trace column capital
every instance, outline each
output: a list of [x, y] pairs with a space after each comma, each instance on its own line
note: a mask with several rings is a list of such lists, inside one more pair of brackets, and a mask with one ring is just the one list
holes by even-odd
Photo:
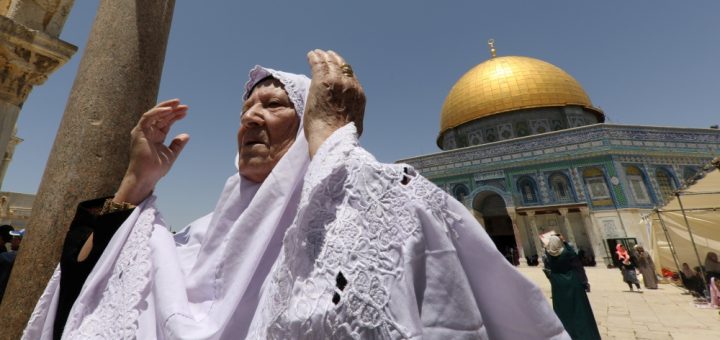
[[74, 3], [74, 0], [0, 0], [0, 14], [31, 29], [44, 32], [54, 37], [59, 36], [66, 20]]
[[580, 207], [579, 209], [582, 215], [585, 217], [589, 216], [590, 208], [586, 206], [587, 207]]
[[567, 215], [569, 211], [569, 209], [567, 208], [558, 208], [558, 212], [559, 212], [561, 216], [567, 216]]
[[517, 217], [517, 213], [515, 209], [516, 208], [506, 207], [506, 210], [509, 217], [514, 221]]
[[528, 217], [534, 217], [535, 215], [535, 211], [528, 211], [524, 212], [526, 213]]
[[46, 81], [49, 75], [65, 63], [77, 51], [77, 47], [61, 40], [52, 37], [42, 32], [30, 29], [7, 18], [0, 16], [0, 100], [19, 106], [25, 101], [33, 86], [42, 84]]

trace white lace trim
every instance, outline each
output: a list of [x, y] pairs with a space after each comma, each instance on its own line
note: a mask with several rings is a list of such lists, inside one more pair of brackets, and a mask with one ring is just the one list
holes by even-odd
[[[422, 205], [436, 207], [432, 213], [447, 227], [459, 217], [446, 211], [446, 193], [420, 176], [403, 185], [405, 165], [382, 165], [356, 144], [355, 127], [351, 124], [336, 131], [320, 148], [310, 165], [305, 181], [298, 216], [285, 236], [283, 250], [264, 292], [261, 304], [260, 322], [253, 322], [249, 338], [277, 339], [296, 338], [409, 338], [409, 330], [395, 322], [388, 308], [390, 290], [402, 277], [408, 242], [419, 237], [420, 222], [415, 212], [418, 200], [424, 201]], [[339, 283], [341, 277], [348, 282], [344, 286]]]
[[51, 277], [46, 288], [40, 298], [31, 315], [26, 327], [23, 332], [21, 339], [28, 339], [28, 330], [32, 327], [40, 327], [41, 330], [44, 325], [42, 323], [37, 325], [35, 324], [41, 321], [40, 318], [47, 318], [48, 316], [49, 310], [55, 294], [59, 292], [59, 282], [61, 274], [60, 265], [58, 264]]
[[[145, 290], [150, 280], [151, 263], [150, 259], [151, 251], [149, 243], [152, 232], [156, 212], [154, 208], [147, 208], [140, 214], [136, 225], [131, 232], [120, 253], [97, 308], [85, 316], [82, 312], [73, 314], [82, 316], [81, 324], [77, 329], [69, 327], [74, 330], [67, 334], [67, 338], [72, 339], [134, 339], [136, 334], [138, 317], [140, 312], [138, 306]], [[67, 326], [71, 326], [70, 319]], [[74, 324], [78, 320], [73, 320]]]
[[257, 65], [252, 69], [250, 70], [248, 80], [245, 85], [245, 92], [242, 99], [246, 100], [251, 92], [253, 87], [260, 81], [266, 77], [271, 76], [281, 82], [285, 86], [285, 90], [295, 107], [296, 112], [299, 117], [303, 117], [306, 92], [306, 87], [300, 86], [296, 80], [290, 79], [291, 76], [300, 77], [305, 77], [298, 75], [294, 75]]

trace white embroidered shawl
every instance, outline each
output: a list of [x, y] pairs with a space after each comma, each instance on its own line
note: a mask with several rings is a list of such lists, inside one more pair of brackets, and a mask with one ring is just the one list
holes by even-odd
[[322, 146], [311, 163], [306, 176], [297, 218], [285, 235], [282, 252], [264, 288], [259, 310], [255, 315], [248, 339], [570, 339], [540, 291], [505, 260], [486, 233], [465, 207], [406, 165], [379, 163], [357, 144], [355, 126], [350, 124], [335, 132]]
[[[251, 182], [236, 174], [229, 178], [213, 212], [195, 221], [174, 237], [168, 230], [151, 197], [141, 204], [115, 234], [87, 280], [70, 313], [63, 335], [63, 339], [173, 339], [182, 338], [213, 339], [245, 337], [259, 298], [259, 290], [279, 252], [283, 235], [296, 214], [303, 177], [309, 163], [307, 142], [301, 127], [292, 146], [261, 185]], [[56, 307], [60, 272], [58, 268], [39, 301], [25, 330], [24, 339], [51, 339]], [[286, 73], [256, 66], [250, 73], [250, 79], [245, 86], [245, 100], [254, 85], [269, 75], [281, 81], [301, 119], [310, 81], [306, 76]]]

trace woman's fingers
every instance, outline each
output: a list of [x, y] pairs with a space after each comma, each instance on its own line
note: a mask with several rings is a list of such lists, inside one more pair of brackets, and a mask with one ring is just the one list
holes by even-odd
[[174, 122], [184, 118], [187, 114], [188, 110], [188, 105], [178, 105], [171, 113], [163, 115], [157, 119], [157, 123], [155, 125], [162, 131], [167, 132]]
[[333, 80], [343, 80], [342, 75], [343, 77], [341, 66], [346, 64], [344, 59], [340, 55], [333, 51], [325, 51], [317, 49], [308, 53], [308, 61], [311, 67], [313, 75], [314, 76], [321, 79]]
[[151, 128], [157, 124], [159, 120], [173, 113], [173, 107], [154, 107], [148, 111], [143, 114], [140, 119], [137, 126], [143, 129]]
[[174, 138], [169, 146], [169, 148], [173, 153], [175, 157], [181, 152], [187, 143], [189, 141], [190, 137], [188, 134], [184, 133], [179, 135]]
[[180, 100], [177, 98], [173, 98], [175, 99], [170, 99], [159, 103], [154, 107], [174, 107], [180, 104]]
[[308, 53], [308, 62], [311, 68], [313, 78], [322, 77], [328, 73], [328, 65], [325, 59], [324, 51], [317, 49]]
[[345, 64], [345, 60], [337, 53], [335, 51], [329, 50], [327, 52], [329, 59], [333, 61], [336, 64], [340, 66], [344, 64]]
[[171, 99], [159, 103], [149, 110], [143, 114], [141, 118], [139, 123], [142, 123], [159, 119], [163, 116], [168, 114], [174, 111], [180, 107], [188, 107], [185, 105], [181, 105], [179, 99]]

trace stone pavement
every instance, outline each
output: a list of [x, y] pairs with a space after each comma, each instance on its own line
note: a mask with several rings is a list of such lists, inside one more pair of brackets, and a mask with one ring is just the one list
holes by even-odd
[[[631, 292], [622, 280], [619, 270], [596, 267], [587, 267], [586, 271], [593, 290], [588, 294], [602, 339], [650, 339], [654, 340], [673, 339], [720, 339], [720, 314], [718, 309], [696, 308], [692, 296], [684, 294], [683, 290], [671, 284], [660, 284], [657, 290], [642, 289], [641, 293]], [[519, 267], [520, 272], [538, 285], [549, 300], [551, 295], [550, 284], [539, 267]]]

